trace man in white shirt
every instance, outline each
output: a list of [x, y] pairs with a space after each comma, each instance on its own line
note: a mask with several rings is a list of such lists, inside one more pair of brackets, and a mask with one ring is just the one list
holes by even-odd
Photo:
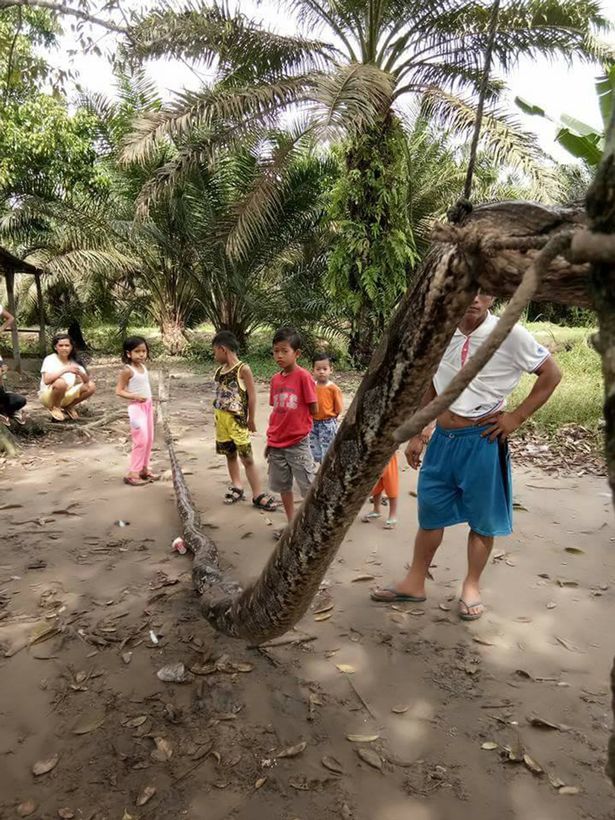
[[[479, 582], [496, 537], [512, 533], [512, 490], [507, 438], [550, 398], [561, 378], [561, 372], [547, 349], [542, 346], [521, 325], [516, 325], [492, 358], [454, 403], [431, 425], [408, 442], [406, 456], [411, 467], [418, 470], [424, 448], [428, 444], [418, 483], [418, 506], [419, 528], [416, 537], [412, 564], [405, 578], [395, 585], [374, 590], [371, 599], [384, 602], [405, 601], [418, 603], [425, 601], [425, 580], [436, 551], [441, 544], [445, 528], [461, 523], [469, 523], [468, 550], [468, 571], [461, 590], [458, 613], [463, 620], [477, 620], [483, 613]], [[447, 387], [451, 380], [490, 334], [498, 319], [489, 312], [494, 297], [478, 294], [467, 310], [446, 350], [431, 384], [420, 404], [424, 406]], [[532, 373], [538, 377], [526, 399], [513, 411], [505, 411], [506, 399], [515, 388], [524, 372]]]

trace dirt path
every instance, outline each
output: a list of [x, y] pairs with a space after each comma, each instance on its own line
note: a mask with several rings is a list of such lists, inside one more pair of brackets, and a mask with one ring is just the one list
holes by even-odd
[[[120, 479], [125, 465], [127, 426], [122, 421], [88, 438], [63, 429], [44, 444], [27, 446], [19, 464], [8, 463], [0, 477], [0, 519], [3, 533], [0, 572], [0, 818], [18, 817], [17, 805], [33, 800], [35, 818], [243, 820], [428, 820], [612, 818], [612, 791], [602, 772], [610, 717], [606, 683], [614, 646], [611, 630], [615, 583], [614, 535], [606, 482], [584, 476], [556, 480], [537, 470], [519, 469], [516, 474], [517, 519], [515, 536], [499, 541], [485, 581], [486, 616], [476, 625], [459, 624], [454, 603], [464, 568], [464, 528], [451, 530], [437, 559], [427, 605], [378, 607], [367, 600], [370, 585], [397, 577], [408, 557], [415, 526], [415, 473], [404, 472], [399, 528], [393, 532], [359, 522], [353, 526], [311, 611], [286, 639], [295, 641], [261, 651], [213, 634], [200, 615], [191, 587], [189, 559], [169, 552], [178, 527], [169, 479], [144, 488], [125, 488]], [[242, 582], [257, 574], [273, 548], [270, 520], [282, 522], [280, 513], [267, 517], [244, 503], [230, 508], [219, 503], [227, 482], [223, 464], [214, 455], [209, 391], [201, 378], [185, 374], [171, 383], [177, 402], [173, 423], [191, 486], [225, 556]], [[162, 666], [179, 662], [195, 671], [189, 684], [164, 683], [155, 674]], [[112, 370], [100, 367], [94, 411], [115, 403], [109, 394]], [[47, 774], [32, 775], [34, 763], [59, 760]], [[148, 785], [157, 791], [142, 807], [135, 803]], [[533, 715], [556, 727], [531, 725]], [[254, 442], [259, 456], [264, 442], [262, 433]], [[267, 411], [263, 397], [260, 430]]]

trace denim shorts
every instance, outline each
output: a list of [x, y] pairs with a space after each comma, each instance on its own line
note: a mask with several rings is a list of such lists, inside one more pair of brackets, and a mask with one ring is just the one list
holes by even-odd
[[292, 491], [294, 479], [297, 483], [302, 497], [305, 497], [314, 477], [315, 467], [309, 444], [309, 435], [293, 446], [283, 448], [267, 447], [269, 486], [271, 491], [280, 493]]
[[512, 488], [510, 460], [507, 442], [502, 442], [498, 439], [492, 442], [481, 434], [488, 428], [483, 426], [448, 430], [437, 427], [427, 447], [418, 480], [418, 514], [420, 527], [425, 530], [438, 529], [467, 522], [472, 530], [484, 536], [506, 536], [512, 532]]
[[310, 446], [313, 458], [317, 463], [322, 463], [327, 452], [333, 442], [339, 426], [337, 418], [318, 420], [314, 421], [312, 430], [309, 437]]

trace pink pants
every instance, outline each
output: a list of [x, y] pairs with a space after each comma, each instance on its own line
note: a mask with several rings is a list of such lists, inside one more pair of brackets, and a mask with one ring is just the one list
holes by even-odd
[[131, 402], [128, 407], [132, 441], [132, 449], [130, 458], [129, 471], [135, 473], [140, 473], [148, 469], [153, 444], [154, 432], [154, 417], [152, 400], [150, 399], [145, 402]]

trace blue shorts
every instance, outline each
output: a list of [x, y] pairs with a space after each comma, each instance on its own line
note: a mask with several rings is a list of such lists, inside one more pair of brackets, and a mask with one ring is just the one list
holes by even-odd
[[439, 529], [467, 522], [472, 530], [484, 536], [506, 536], [512, 533], [512, 488], [510, 460], [507, 443], [482, 437], [485, 427], [471, 427], [453, 430], [447, 430], [437, 427], [428, 445], [419, 474], [418, 487], [418, 514], [420, 528], [427, 530]]
[[318, 420], [314, 421], [312, 430], [310, 434], [310, 446], [314, 460], [321, 464], [334, 439], [338, 429], [338, 421], [335, 417], [330, 419]]

